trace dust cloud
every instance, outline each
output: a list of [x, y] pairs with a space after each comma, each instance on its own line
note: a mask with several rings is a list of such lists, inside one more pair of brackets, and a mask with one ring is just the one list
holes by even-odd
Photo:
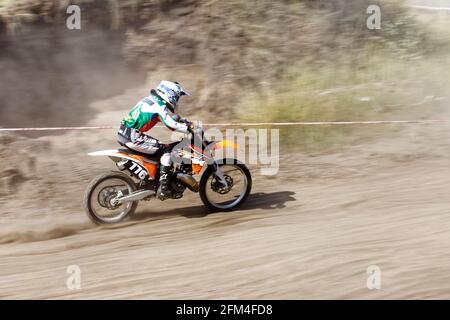
[[145, 73], [127, 65], [122, 53], [123, 34], [99, 27], [92, 27], [86, 30], [67, 30], [64, 24], [56, 25], [23, 25], [15, 36], [0, 42], [0, 126], [5, 127], [73, 126], [85, 124], [96, 112], [88, 107], [91, 102], [121, 94], [127, 89], [140, 85], [145, 79]]

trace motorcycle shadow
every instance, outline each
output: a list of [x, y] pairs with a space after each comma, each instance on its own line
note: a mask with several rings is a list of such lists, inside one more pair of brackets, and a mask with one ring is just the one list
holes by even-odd
[[[298, 200], [294, 196], [296, 192], [290, 191], [281, 191], [277, 192], [259, 192], [250, 194], [246, 202], [240, 207], [233, 212], [239, 212], [258, 209], [271, 210], [282, 209], [286, 207], [286, 203]], [[202, 205], [197, 205], [195, 206], [191, 206], [172, 209], [162, 212], [155, 212], [147, 211], [141, 212], [134, 217], [133, 220], [156, 220], [177, 216], [182, 216], [188, 218], [201, 218], [213, 214], [225, 213], [223, 212], [210, 212]]]

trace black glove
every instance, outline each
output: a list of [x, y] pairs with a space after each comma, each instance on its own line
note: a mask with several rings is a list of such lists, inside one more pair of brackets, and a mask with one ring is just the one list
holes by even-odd
[[180, 116], [176, 114], [174, 114], [173, 116], [172, 114], [172, 119], [177, 122], [183, 122], [180, 120], [182, 120], [181, 116]]
[[183, 123], [185, 123], [188, 127], [192, 129], [194, 128], [194, 124], [188, 120], [187, 119], [183, 119]]

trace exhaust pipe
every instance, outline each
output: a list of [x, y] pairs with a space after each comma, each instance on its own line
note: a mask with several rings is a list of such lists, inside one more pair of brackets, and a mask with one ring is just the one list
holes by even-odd
[[197, 193], [198, 191], [199, 193], [199, 187], [198, 183], [195, 179], [195, 178], [190, 175], [181, 173], [177, 173], [176, 178], [179, 181], [192, 191]]

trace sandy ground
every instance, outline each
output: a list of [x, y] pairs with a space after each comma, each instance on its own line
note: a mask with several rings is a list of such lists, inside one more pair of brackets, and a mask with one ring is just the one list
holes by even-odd
[[[154, 299], [158, 298], [295, 299], [450, 298], [450, 224], [448, 188], [450, 184], [449, 127], [426, 126], [406, 126], [394, 136], [363, 145], [353, 146], [331, 155], [313, 156], [283, 152], [280, 172], [277, 177], [264, 177], [253, 167], [255, 185], [247, 204], [239, 211], [206, 215], [198, 195], [192, 194], [181, 200], [162, 203], [156, 200], [141, 203], [136, 218], [122, 225], [110, 227], [98, 227], [91, 224], [83, 212], [81, 204], [84, 189], [93, 175], [113, 168], [112, 162], [85, 157], [86, 152], [114, 146], [111, 132], [103, 132], [94, 137], [90, 132], [12, 141], [4, 135], [0, 154], [7, 167], [20, 168], [20, 177], [9, 187], [15, 190], [13, 195], [0, 195], [1, 216], [0, 237], [0, 298], [19, 299], [123, 298]], [[81, 290], [70, 290], [66, 287], [67, 269], [72, 264], [81, 268]], [[370, 290], [366, 288], [367, 268], [376, 264], [381, 270], [381, 290]]]

